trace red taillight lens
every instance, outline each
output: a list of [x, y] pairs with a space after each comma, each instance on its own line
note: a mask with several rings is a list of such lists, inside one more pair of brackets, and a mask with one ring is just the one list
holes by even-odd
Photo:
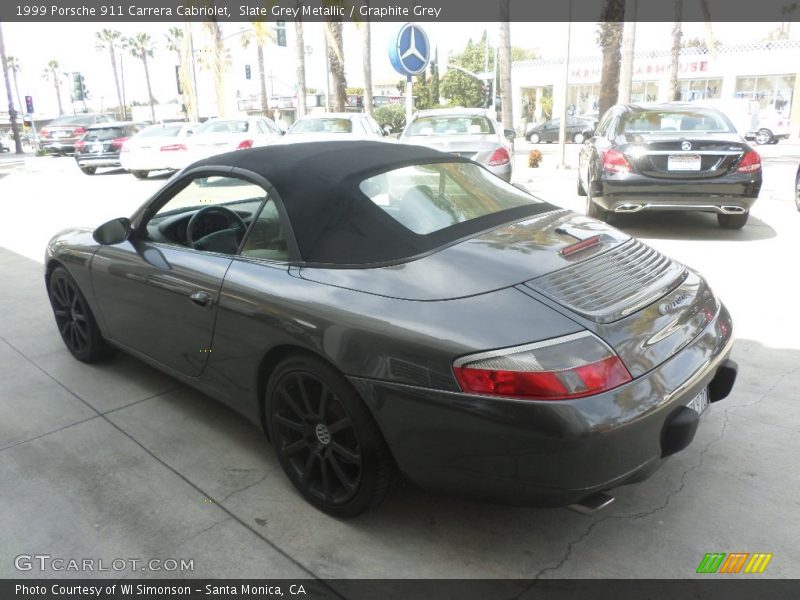
[[490, 166], [501, 166], [506, 164], [510, 162], [510, 155], [507, 149], [502, 147], [495, 150], [486, 163]]
[[49, 134], [49, 130], [46, 128], [42, 128], [39, 132], [39, 133], [41, 136], [45, 136]]
[[237, 146], [237, 150], [240, 149], [245, 149], [252, 148], [254, 143], [253, 140], [244, 140]]
[[631, 171], [631, 166], [624, 154], [616, 150], [610, 149], [604, 152], [602, 156], [602, 165], [605, 171], [609, 173], [626, 173]]
[[187, 151], [187, 147], [183, 144], [172, 144], [170, 145], [162, 146], [159, 150], [163, 152], [178, 151]]
[[82, 140], [77, 140], [74, 145], [75, 150], [83, 150], [85, 147], [85, 142]]
[[74, 137], [81, 135], [82, 135], [87, 132], [86, 128], [82, 127], [78, 127], [74, 129], [73, 128], [71, 135]]
[[631, 376], [619, 357], [598, 338], [587, 331], [539, 343], [465, 357], [456, 361], [453, 368], [456, 379], [464, 392], [485, 395], [493, 395], [536, 400], [563, 400], [583, 397], [604, 392], [631, 381]]
[[113, 147], [118, 148], [123, 146], [124, 144], [128, 139], [127, 137], [119, 137], [121, 138], [116, 138], [112, 140], [111, 145]]
[[742, 158], [736, 170], [741, 173], [753, 173], [761, 170], [761, 161], [760, 156], [757, 152], [750, 150]]

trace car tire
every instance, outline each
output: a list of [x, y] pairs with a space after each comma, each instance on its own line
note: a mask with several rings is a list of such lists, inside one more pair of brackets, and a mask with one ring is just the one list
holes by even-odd
[[89, 175], [94, 175], [96, 172], [96, 167], [80, 167], [80, 169], [84, 174]]
[[534, 144], [536, 144], [540, 143], [541, 139], [540, 135], [536, 133], [532, 133], [528, 139], [528, 141]]
[[774, 137], [769, 143], [772, 145], [777, 145], [780, 140], [776, 137]]
[[760, 145], [770, 144], [773, 139], [773, 135], [771, 131], [765, 128], [760, 128], [756, 133], [755, 138], [755, 142]]
[[49, 276], [48, 294], [60, 335], [71, 354], [79, 361], [87, 363], [92, 363], [106, 358], [113, 353], [113, 349], [103, 338], [97, 323], [85, 297], [80, 290], [75, 280], [64, 267], [56, 267]]
[[379, 504], [385, 499], [397, 478], [397, 471], [388, 446], [368, 409], [351, 384], [332, 366], [311, 355], [299, 354], [287, 358], [276, 367], [270, 378], [265, 397], [265, 412], [268, 431], [281, 466], [292, 484], [309, 503], [327, 514], [341, 518], [354, 517]]
[[724, 229], [740, 229], [744, 227], [749, 218], [749, 211], [741, 214], [717, 214], [717, 218], [719, 226]]
[[130, 172], [138, 179], [145, 179], [148, 177], [149, 171], [135, 170]]
[[608, 222], [612, 213], [594, 202], [592, 192], [592, 184], [591, 180], [587, 178], [588, 185], [586, 189], [586, 215], [592, 218], [605, 222]]
[[584, 134], [582, 132], [578, 132], [573, 135], [573, 142], [577, 144], [581, 144], [584, 142], [585, 138]]

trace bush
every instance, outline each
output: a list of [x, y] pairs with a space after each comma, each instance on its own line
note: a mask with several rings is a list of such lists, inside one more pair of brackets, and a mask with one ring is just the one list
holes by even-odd
[[533, 149], [529, 154], [528, 159], [528, 163], [529, 167], [534, 168], [538, 168], [541, 161], [543, 157], [542, 153], [538, 150]]
[[390, 104], [379, 107], [375, 112], [375, 118], [380, 125], [389, 129], [393, 133], [400, 133], [405, 126], [406, 122], [406, 115], [405, 106], [401, 104]]

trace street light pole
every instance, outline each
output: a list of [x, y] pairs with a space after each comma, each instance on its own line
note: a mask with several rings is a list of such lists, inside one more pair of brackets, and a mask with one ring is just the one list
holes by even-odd
[[563, 79], [561, 115], [559, 127], [559, 150], [560, 160], [559, 167], [564, 169], [568, 168], [565, 161], [566, 143], [566, 127], [567, 121], [569, 65], [570, 52], [571, 30], [572, 0], [569, 0], [568, 9], [568, 15], [566, 39], [566, 46], [564, 55], [563, 72]]

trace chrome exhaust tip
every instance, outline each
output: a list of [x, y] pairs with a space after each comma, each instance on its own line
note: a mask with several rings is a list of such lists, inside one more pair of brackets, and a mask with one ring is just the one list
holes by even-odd
[[742, 214], [746, 212], [746, 209], [738, 206], [724, 205], [719, 208], [723, 214]]
[[577, 503], [569, 505], [568, 508], [581, 514], [590, 515], [595, 513], [610, 505], [616, 498], [604, 492], [598, 492], [584, 499]]
[[623, 204], [618, 206], [614, 210], [614, 212], [625, 213], [633, 213], [638, 212], [643, 209], [643, 205], [639, 204]]

